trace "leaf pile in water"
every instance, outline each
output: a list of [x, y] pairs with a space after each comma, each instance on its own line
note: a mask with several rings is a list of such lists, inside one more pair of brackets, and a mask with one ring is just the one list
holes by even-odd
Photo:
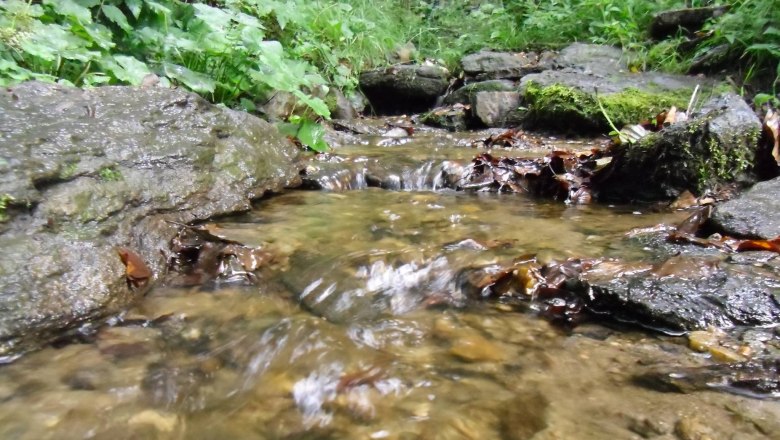
[[489, 191], [526, 193], [534, 195], [566, 200], [571, 203], [584, 204], [592, 202], [592, 179], [612, 160], [599, 150], [595, 150], [579, 153], [564, 151], [555, 151], [542, 158], [511, 158], [505, 157], [497, 158], [487, 153], [483, 153], [474, 158], [458, 184], [459, 189]]
[[272, 254], [265, 250], [260, 248], [246, 246], [235, 241], [219, 236], [218, 228], [212, 224], [197, 226], [180, 225], [179, 233], [171, 240], [171, 249], [173, 256], [168, 260], [169, 268], [176, 274], [171, 281], [171, 284], [189, 286], [200, 285], [210, 281], [254, 283], [257, 278], [255, 272], [274, 260]]

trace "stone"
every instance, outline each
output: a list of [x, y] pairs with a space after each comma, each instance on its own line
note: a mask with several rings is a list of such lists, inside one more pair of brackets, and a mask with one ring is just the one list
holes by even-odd
[[[165, 253], [177, 229], [171, 222], [185, 223], [248, 210], [253, 200], [298, 183], [298, 149], [271, 125], [253, 116], [212, 105], [195, 94], [168, 88], [101, 87], [88, 90], [36, 82], [30, 82], [0, 90], [0, 117], [3, 127], [0, 137], [0, 193], [14, 198], [6, 220], [0, 224], [0, 357], [8, 361], [84, 325], [99, 324], [105, 318], [120, 311], [141, 297], [167, 267]], [[121, 246], [136, 252], [155, 275], [146, 286], [132, 290], [126, 280], [126, 270], [115, 250]]]
[[659, 40], [675, 35], [678, 31], [683, 30], [690, 34], [701, 29], [708, 20], [722, 16], [729, 8], [728, 6], [705, 6], [707, 7], [685, 8], [665, 11], [655, 14], [650, 25], [650, 34], [654, 39]]
[[529, 127], [549, 129], [580, 134], [584, 132], [608, 132], [610, 127], [599, 105], [599, 101], [614, 124], [619, 128], [628, 124], [635, 124], [650, 118], [674, 105], [684, 110], [695, 87], [699, 84], [701, 96], [706, 96], [716, 85], [715, 81], [699, 77], [651, 72], [630, 73], [623, 52], [610, 46], [588, 45], [577, 43], [563, 50], [557, 60], [558, 70], [549, 70], [524, 76], [520, 81], [519, 88], [523, 96], [523, 104], [528, 110], [523, 117], [523, 124]]
[[524, 52], [514, 53], [485, 51], [481, 51], [476, 53], [464, 56], [461, 60], [461, 64], [464, 74], [469, 78], [473, 78], [479, 81], [502, 79], [518, 79], [530, 73], [538, 72], [544, 69], [544, 64], [539, 64], [540, 56], [534, 52]]
[[517, 125], [520, 121], [520, 115], [518, 111], [520, 104], [520, 94], [516, 92], [493, 92], [484, 91], [477, 92], [472, 101], [472, 109], [473, 115], [487, 127], [505, 127]]
[[499, 362], [506, 359], [506, 355], [499, 346], [484, 338], [478, 335], [475, 334], [471, 335], [463, 335], [453, 342], [450, 350], [450, 354], [466, 362]]
[[452, 132], [465, 130], [469, 127], [470, 113], [465, 105], [457, 104], [449, 107], [442, 107], [436, 108], [424, 114], [421, 119], [424, 124], [435, 127], [444, 128]]
[[701, 194], [708, 188], [718, 185], [738, 181], [748, 184], [756, 179], [752, 164], [764, 160], [759, 157], [758, 142], [762, 125], [753, 111], [741, 97], [733, 94], [725, 94], [714, 97], [704, 105], [700, 112], [694, 114], [686, 121], [673, 124], [656, 133], [652, 133], [633, 144], [623, 144], [616, 148], [610, 168], [605, 171], [606, 178], [596, 183], [598, 200], [605, 201], [673, 200], [686, 190]]
[[426, 111], [432, 108], [440, 96], [444, 94], [449, 84], [450, 73], [443, 67], [432, 65], [397, 65], [386, 68], [367, 71], [361, 74], [359, 80], [360, 88], [369, 102], [373, 112], [379, 115], [416, 113]]
[[780, 177], [771, 180], [758, 183], [738, 197], [718, 205], [715, 209], [710, 220], [712, 226], [726, 235], [737, 237], [742, 237], [762, 239], [772, 239], [780, 236], [780, 219], [777, 214], [780, 210]]
[[443, 105], [466, 104], [471, 104], [472, 100], [477, 93], [483, 91], [515, 91], [517, 87], [514, 81], [506, 80], [488, 80], [468, 84], [447, 95], [442, 101]]

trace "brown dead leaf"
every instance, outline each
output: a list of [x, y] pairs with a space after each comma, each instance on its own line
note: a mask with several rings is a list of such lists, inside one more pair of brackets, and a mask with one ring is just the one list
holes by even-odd
[[152, 272], [140, 256], [134, 252], [124, 247], [119, 247], [117, 252], [122, 262], [126, 268], [126, 275], [128, 286], [134, 288], [145, 287], [153, 274]]
[[738, 242], [736, 246], [735, 251], [739, 252], [748, 251], [769, 251], [773, 252], [780, 253], [780, 236], [770, 240], [743, 240]]
[[685, 189], [678, 197], [670, 206], [670, 208], [675, 209], [687, 209], [694, 206], [698, 204], [697, 198], [689, 191]]

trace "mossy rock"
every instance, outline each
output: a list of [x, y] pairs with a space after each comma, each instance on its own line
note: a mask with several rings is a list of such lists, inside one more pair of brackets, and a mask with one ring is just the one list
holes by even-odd
[[[527, 110], [524, 122], [532, 126], [567, 132], [608, 132], [611, 128], [606, 118], [605, 113], [618, 128], [650, 119], [655, 115], [673, 106], [684, 109], [690, 97], [690, 91], [658, 92], [646, 92], [631, 87], [619, 92], [601, 95], [585, 92], [559, 83], [544, 87], [530, 82], [525, 89], [523, 104]], [[599, 106], [599, 100], [604, 108], [604, 113]]]
[[751, 183], [755, 181], [754, 171], [756, 162], [764, 159], [759, 157], [758, 141], [761, 131], [761, 125], [757, 117], [741, 97], [731, 94], [727, 94], [715, 98], [706, 104], [700, 113], [688, 121], [674, 124], [644, 138], [639, 143], [622, 145], [617, 148], [609, 169], [604, 171], [605, 180], [595, 182], [599, 199], [603, 201], [643, 201], [672, 199], [686, 189], [700, 194], [709, 188], [722, 184], [734, 182]]
[[[709, 96], [716, 88], [714, 81], [703, 78], [647, 72], [633, 74], [622, 71], [594, 73], [572, 69], [556, 70], [526, 76], [521, 80], [520, 89], [523, 94], [523, 105], [527, 109], [524, 121], [525, 126], [568, 132], [608, 132], [610, 128], [605, 112], [618, 128], [628, 124], [635, 124], [648, 119], [671, 106], [685, 109], [696, 86], [700, 87], [699, 96]], [[604, 107], [605, 113], [599, 108], [599, 100]]]

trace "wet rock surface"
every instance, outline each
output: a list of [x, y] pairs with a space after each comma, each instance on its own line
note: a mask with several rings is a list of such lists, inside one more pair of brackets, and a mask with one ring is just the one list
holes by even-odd
[[479, 81], [506, 79], [517, 80], [530, 73], [539, 72], [551, 67], [553, 54], [549, 52], [538, 54], [534, 52], [524, 52], [516, 53], [485, 51], [482, 51], [462, 57], [461, 65], [467, 78]]
[[296, 148], [267, 123], [246, 114], [219, 108], [194, 95], [178, 90], [156, 88], [102, 87], [86, 91], [62, 86], [30, 82], [1, 91], [0, 108], [0, 193], [13, 198], [9, 220], [1, 224], [0, 289], [0, 353], [5, 359], [38, 346], [68, 330], [94, 322], [122, 309], [142, 295], [153, 279], [130, 286], [134, 269], [122, 265], [116, 248], [127, 247], [157, 277], [165, 271], [166, 260], [162, 255], [177, 229], [166, 221], [185, 223], [249, 209], [252, 200], [297, 182]]
[[758, 142], [762, 125], [753, 111], [741, 97], [730, 93], [710, 99], [698, 113], [692, 115], [688, 121], [676, 123], [642, 139], [636, 144], [618, 146], [609, 171], [605, 171], [606, 179], [600, 184], [599, 197], [603, 200], [640, 200], [673, 199], [686, 189], [700, 194], [707, 187], [738, 180], [745, 182], [755, 181], [753, 164], [767, 159], [759, 155]]
[[771, 180], [758, 183], [738, 197], [718, 205], [711, 218], [711, 222], [714, 228], [732, 236], [752, 238], [771, 239], [780, 236], [780, 220], [777, 215], [780, 210], [780, 177]]

